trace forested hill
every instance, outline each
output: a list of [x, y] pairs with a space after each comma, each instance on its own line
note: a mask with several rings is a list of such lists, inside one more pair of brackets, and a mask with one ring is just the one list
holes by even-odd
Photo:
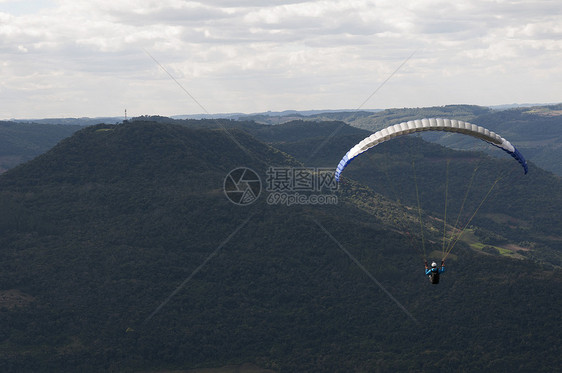
[[[256, 141], [246, 133], [235, 129], [226, 130], [219, 128], [192, 128], [178, 125], [139, 121], [120, 125], [109, 125], [103, 124], [87, 127], [61, 142], [47, 153], [39, 156], [35, 160], [10, 171], [3, 180], [4, 183], [12, 183], [23, 186], [38, 183], [62, 182], [69, 183], [94, 183], [99, 182], [105, 184], [131, 182], [150, 183], [171, 182], [170, 178], [178, 178], [189, 188], [193, 188], [192, 181], [197, 186], [196, 176], [200, 173], [218, 173], [222, 176], [229, 170], [238, 165], [245, 163], [260, 170], [266, 165], [274, 165], [280, 163], [295, 162], [276, 149]], [[236, 145], [230, 152], [220, 152], [223, 147]], [[251, 161], [246, 160], [250, 153]]]
[[488, 115], [494, 112], [491, 108], [473, 105], [444, 105], [446, 106], [414, 108], [395, 108], [382, 110], [375, 113], [369, 112], [347, 112], [318, 114], [313, 117], [319, 120], [334, 119], [348, 123], [356, 127], [365, 129], [371, 131], [375, 131], [391, 125], [405, 121], [423, 118], [445, 118], [469, 121], [483, 115]]
[[526, 156], [539, 166], [556, 174], [562, 177], [562, 104], [560, 105], [544, 107], [536, 107], [524, 109], [514, 109], [491, 113], [486, 115], [479, 116], [478, 121], [481, 125], [503, 134], [507, 138], [513, 139], [526, 154]]
[[[334, 204], [276, 204], [268, 187], [277, 190], [270, 168], [315, 172], [326, 157], [333, 157], [330, 143], [312, 133], [306, 141], [287, 134], [282, 143], [295, 149], [296, 157], [226, 124], [212, 129], [180, 122], [161, 123], [137, 121], [116, 125], [98, 125], [81, 130], [45, 154], [0, 175], [0, 371], [7, 372], [170, 371], [202, 368], [255, 366], [277, 372], [422, 371], [552, 371], [561, 365], [560, 320], [562, 305], [562, 276], [558, 268], [531, 260], [488, 254], [464, 244], [456, 248], [438, 286], [431, 286], [424, 275], [421, 257], [401, 227], [410, 225], [417, 213], [348, 178], [341, 191], [317, 190]], [[256, 202], [241, 207], [229, 201], [223, 188], [229, 172], [242, 166], [259, 173], [263, 188]], [[399, 150], [386, 149], [390, 163], [402, 162]], [[317, 151], [309, 166], [300, 145]], [[360, 134], [349, 128], [341, 133], [350, 142]], [[435, 148], [416, 143], [428, 159]], [[358, 180], [363, 177], [359, 164], [353, 166]], [[244, 189], [252, 180], [237, 184]], [[430, 208], [425, 215], [435, 221]]]
[[71, 135], [82, 127], [69, 125], [40, 124], [34, 123], [20, 123], [5, 121], [0, 121], [0, 173], [4, 172], [8, 169], [12, 168], [19, 164], [32, 159], [48, 150], [61, 140]]

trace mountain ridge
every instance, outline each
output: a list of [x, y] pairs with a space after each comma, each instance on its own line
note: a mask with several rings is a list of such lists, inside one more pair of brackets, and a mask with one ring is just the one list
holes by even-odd
[[[354, 163], [357, 181], [349, 180], [336, 195], [342, 199], [335, 205], [268, 205], [264, 194], [251, 205], [241, 206], [229, 202], [223, 191], [225, 177], [235, 167], [247, 167], [266, 177], [269, 167], [314, 169], [342, 155], [327, 142], [308, 163], [305, 151], [319, 147], [326, 140], [311, 130], [306, 141], [288, 133], [280, 143], [300, 149], [293, 156], [225, 124], [224, 128], [202, 128], [204, 124], [142, 122], [86, 127], [45, 154], [0, 176], [0, 247], [4, 265], [0, 271], [0, 291], [16, 289], [30, 301], [18, 307], [0, 309], [0, 365], [4, 371], [127, 371], [208, 368], [245, 362], [276, 371], [502, 370], [529, 369], [548, 372], [560, 364], [559, 319], [562, 295], [562, 276], [557, 268], [543, 264], [483, 254], [463, 245], [458, 246], [439, 287], [432, 287], [424, 277], [422, 260], [403, 231], [388, 228], [394, 218], [407, 213], [407, 209], [358, 181], [369, 176], [369, 161]], [[456, 153], [413, 139], [427, 158]], [[412, 141], [381, 149], [392, 162], [403, 162], [400, 154]], [[417, 325], [381, 288], [385, 289], [418, 321]], [[378, 285], [346, 255], [346, 251], [378, 281]], [[349, 142], [363, 134], [349, 128]], [[322, 128], [325, 134], [338, 127], [332, 123]], [[359, 210], [358, 204], [372, 204]]]

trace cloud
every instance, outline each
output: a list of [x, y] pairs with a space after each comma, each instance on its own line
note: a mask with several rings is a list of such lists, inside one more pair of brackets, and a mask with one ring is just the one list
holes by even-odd
[[508, 102], [561, 102], [562, 25], [556, 1], [405, 0], [287, 1], [282, 2], [212, 0], [208, 1], [155, 0], [39, 1], [39, 6], [22, 8], [22, 2], [0, 2], [0, 50], [3, 62], [0, 66], [0, 99], [11, 102], [0, 109], [0, 117], [83, 115], [115, 115], [128, 106], [130, 113], [172, 115], [200, 111], [142, 50], [147, 50], [193, 93], [211, 112], [333, 108], [355, 108], [415, 50], [415, 55], [366, 106], [375, 108], [435, 105], [453, 103], [496, 104]]

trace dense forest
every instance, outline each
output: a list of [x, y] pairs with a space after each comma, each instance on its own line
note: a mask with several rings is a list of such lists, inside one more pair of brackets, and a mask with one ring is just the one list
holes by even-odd
[[61, 140], [71, 135], [82, 127], [81, 126], [73, 125], [25, 123], [21, 123], [5, 121], [0, 121], [0, 173], [1, 173], [22, 163], [28, 161], [52, 148], [57, 143]]
[[[533, 165], [526, 176], [510, 157], [497, 159], [479, 153], [454, 151], [413, 136], [387, 144], [349, 166], [338, 190], [320, 191], [338, 197], [336, 204], [268, 204], [266, 185], [272, 168], [313, 170], [334, 167], [345, 152], [369, 132], [335, 121], [314, 123], [300, 120], [269, 127], [248, 121], [141, 119], [117, 125], [102, 124], [84, 128], [45, 153], [0, 175], [0, 370], [5, 371], [161, 371], [238, 366], [246, 363], [274, 372], [501, 371], [551, 372], [561, 366], [562, 276], [560, 271], [562, 191], [560, 179]], [[443, 196], [447, 179], [451, 210], [458, 210], [474, 168], [478, 168], [472, 191], [480, 202], [500, 173], [501, 181], [471, 223], [469, 232], [447, 259], [447, 268], [438, 287], [430, 284], [424, 275], [419, 243], [424, 233], [428, 259], [439, 259], [444, 222]], [[255, 202], [246, 206], [232, 204], [224, 194], [225, 176], [241, 166], [260, 174], [264, 189]], [[520, 247], [519, 255], [506, 255], [506, 247]], [[421, 233], [417, 206], [424, 222]], [[416, 184], [421, 191], [418, 204]]]

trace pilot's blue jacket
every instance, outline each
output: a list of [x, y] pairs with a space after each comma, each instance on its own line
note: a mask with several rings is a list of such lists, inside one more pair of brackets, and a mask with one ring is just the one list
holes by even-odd
[[443, 266], [439, 267], [431, 267], [427, 269], [425, 274], [430, 276], [431, 272], [436, 272], [437, 270], [439, 274], [444, 272], [445, 271], [445, 267]]

